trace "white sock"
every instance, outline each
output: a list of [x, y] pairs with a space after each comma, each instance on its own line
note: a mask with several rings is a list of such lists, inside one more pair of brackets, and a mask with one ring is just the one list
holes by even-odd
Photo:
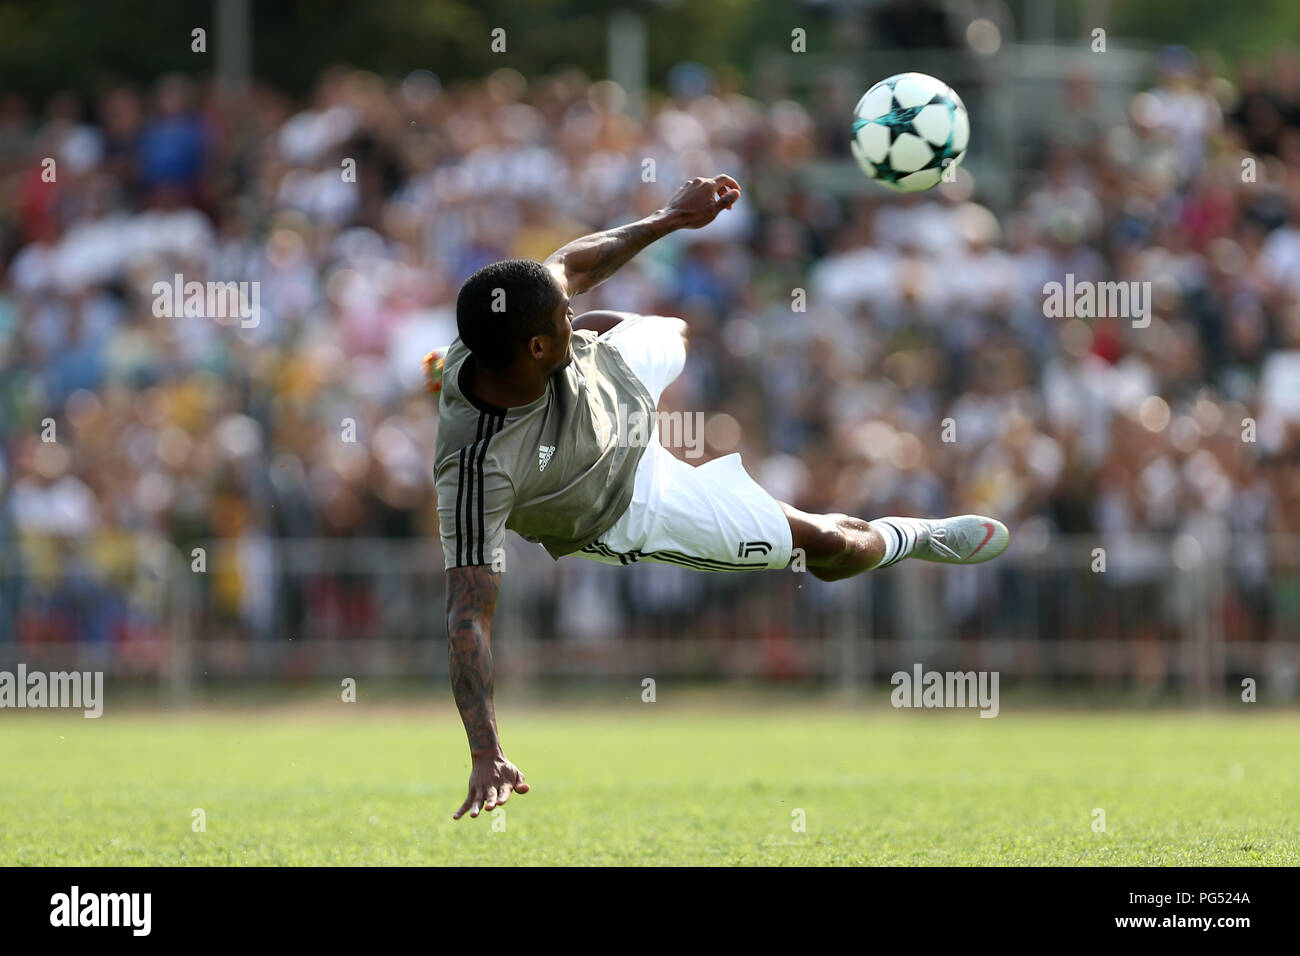
[[914, 518], [889, 516], [875, 519], [868, 523], [881, 534], [885, 544], [885, 554], [875, 569], [884, 568], [912, 555], [929, 541], [929, 529], [926, 522]]

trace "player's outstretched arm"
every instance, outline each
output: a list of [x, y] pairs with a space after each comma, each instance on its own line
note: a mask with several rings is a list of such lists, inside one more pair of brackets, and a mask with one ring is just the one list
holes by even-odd
[[570, 297], [583, 293], [608, 278], [634, 256], [652, 242], [677, 229], [701, 227], [711, 222], [723, 210], [731, 207], [740, 196], [740, 185], [732, 177], [722, 174], [710, 178], [694, 178], [680, 187], [665, 207], [642, 219], [624, 226], [580, 238], [560, 248], [544, 262]]
[[591, 330], [601, 335], [615, 328], [624, 322], [636, 317], [636, 313], [620, 312], [609, 310], [592, 310], [574, 318], [571, 323], [573, 330]]
[[511, 792], [526, 793], [529, 788], [523, 773], [506, 758], [500, 743], [493, 703], [493, 664], [490, 643], [490, 629], [500, 589], [500, 574], [484, 564], [450, 569], [447, 573], [447, 617], [450, 675], [455, 699], [465, 727], [472, 757], [472, 767], [467, 798], [452, 817], [457, 820], [468, 810], [472, 818], [506, 803]]

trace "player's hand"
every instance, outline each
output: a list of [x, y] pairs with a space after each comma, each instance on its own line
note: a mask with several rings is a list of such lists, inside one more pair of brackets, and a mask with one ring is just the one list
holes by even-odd
[[474, 758], [469, 782], [467, 799], [452, 817], [458, 821], [468, 810], [470, 817], [477, 817], [481, 811], [491, 812], [495, 807], [504, 805], [512, 792], [527, 793], [529, 789], [523, 773], [502, 754]]
[[740, 185], [734, 178], [723, 174], [710, 178], [694, 178], [679, 188], [665, 207], [665, 211], [674, 219], [679, 228], [699, 228], [713, 221], [722, 210], [730, 208], [740, 196]]

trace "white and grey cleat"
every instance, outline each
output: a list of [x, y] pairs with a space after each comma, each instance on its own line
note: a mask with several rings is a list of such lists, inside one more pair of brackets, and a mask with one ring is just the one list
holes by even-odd
[[927, 521], [929, 530], [928, 541], [914, 552], [912, 557], [934, 562], [954, 564], [977, 564], [996, 558], [1005, 551], [1009, 543], [1009, 531], [1000, 521], [980, 515], [965, 515]]

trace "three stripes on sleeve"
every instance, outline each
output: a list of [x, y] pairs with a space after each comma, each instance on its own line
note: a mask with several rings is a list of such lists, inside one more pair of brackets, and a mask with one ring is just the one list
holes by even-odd
[[491, 438], [504, 427], [505, 413], [503, 409], [499, 412], [480, 411], [475, 443], [460, 449], [459, 456], [455, 527], [456, 555], [455, 567], [489, 563], [485, 558], [485, 546], [484, 463]]

